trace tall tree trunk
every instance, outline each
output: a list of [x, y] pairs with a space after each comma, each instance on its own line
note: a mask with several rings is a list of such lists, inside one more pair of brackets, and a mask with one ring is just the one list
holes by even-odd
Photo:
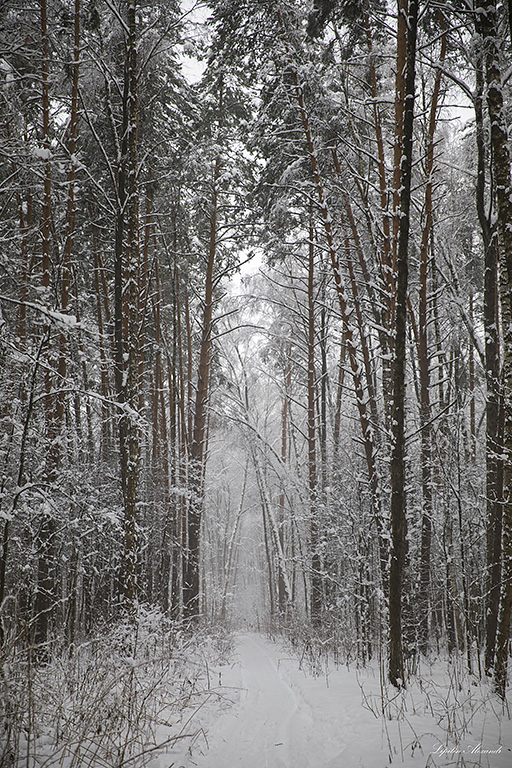
[[[179, 616], [183, 615], [183, 603], [184, 597], [183, 582], [185, 573], [186, 555], [188, 547], [188, 535], [187, 524], [188, 516], [186, 498], [188, 463], [190, 448], [189, 408], [185, 391], [185, 379], [183, 355], [183, 348], [185, 344], [191, 355], [190, 325], [186, 322], [186, 340], [183, 339], [180, 274], [175, 262], [174, 267], [174, 293], [175, 299], [174, 322], [172, 375], [168, 378], [174, 382], [173, 395], [169, 397], [173, 405], [171, 412], [171, 440], [175, 447], [175, 483], [178, 489], [178, 494], [174, 524], [173, 580], [172, 601], [175, 615]], [[172, 250], [176, 253], [176, 242]]]
[[512, 197], [508, 135], [505, 117], [500, 66], [500, 41], [495, 4], [488, 0], [480, 0], [477, 4], [477, 31], [483, 36], [485, 69], [487, 88], [487, 106], [490, 120], [493, 167], [497, 207], [497, 223], [501, 256], [500, 283], [500, 294], [503, 323], [503, 386], [504, 408], [504, 451], [506, 458], [504, 465], [504, 497], [502, 519], [502, 565], [500, 607], [497, 632], [495, 668], [495, 684], [498, 693], [504, 698], [506, 686], [512, 604], [512, 389]]
[[169, 587], [171, 576], [172, 550], [172, 526], [173, 518], [170, 499], [169, 451], [166, 408], [164, 392], [164, 373], [163, 352], [165, 348], [164, 332], [162, 326], [162, 314], [163, 300], [158, 253], [155, 248], [154, 275], [155, 286], [152, 295], [152, 309], [155, 332], [155, 358], [153, 380], [152, 403], [153, 420], [152, 465], [156, 474], [155, 493], [155, 504], [163, 507], [163, 514], [159, 517], [161, 529], [157, 553], [158, 565], [157, 587], [160, 605], [164, 611], [168, 610], [170, 603]]
[[185, 558], [183, 590], [184, 594], [184, 616], [189, 619], [200, 615], [200, 542], [203, 505], [203, 486], [206, 439], [207, 413], [208, 409], [211, 357], [213, 314], [214, 269], [217, 251], [218, 185], [222, 160], [217, 156], [213, 172], [213, 185], [210, 212], [210, 230], [209, 247], [205, 285], [205, 294], [202, 324], [202, 331], [192, 437], [190, 449], [190, 473], [189, 478], [190, 500], [188, 515], [188, 544]]
[[[48, 12], [46, 0], [40, 0], [42, 56], [41, 82], [43, 143], [44, 155], [44, 185], [41, 233], [42, 237], [42, 285], [44, 293], [44, 301], [48, 303], [50, 299], [51, 267], [52, 174], [51, 157], [50, 122], [49, 61]], [[36, 645], [42, 646], [47, 642], [55, 587], [54, 552], [55, 523], [49, 505], [44, 505], [41, 511], [41, 519], [37, 539], [38, 564], [35, 606], [34, 638]], [[56, 428], [55, 399], [53, 393], [53, 383], [52, 364], [50, 359], [50, 329], [48, 325], [43, 331], [48, 343], [46, 350], [48, 357], [45, 375], [45, 408], [47, 427], [48, 447], [45, 464], [46, 479], [49, 484], [55, 482], [59, 458], [59, 445]]]
[[[393, 343], [391, 332], [394, 314], [395, 286], [393, 263], [394, 261], [393, 250], [396, 246], [396, 234], [393, 230], [393, 240], [391, 237], [385, 145], [383, 134], [379, 103], [380, 99], [369, 14], [363, 10], [366, 35], [370, 57], [369, 63], [375, 133], [375, 138], [377, 149], [380, 202], [382, 221], [382, 233], [383, 237], [380, 262], [381, 280], [384, 290], [384, 297], [385, 305], [382, 314], [382, 322], [378, 324], [384, 329], [379, 334], [382, 357], [382, 389], [384, 401], [384, 414], [387, 431], [389, 431], [391, 411], [391, 370], [389, 350]], [[401, 120], [397, 119], [395, 130], [401, 130]], [[397, 81], [400, 64], [404, 66], [404, 61], [397, 61]], [[400, 145], [395, 142], [395, 152], [399, 153]], [[403, 68], [399, 78], [403, 81]], [[393, 219], [393, 228], [396, 220]], [[394, 200], [396, 194], [394, 189]]]
[[483, 110], [484, 72], [483, 52], [477, 45], [475, 110], [477, 159], [476, 206], [481, 229], [484, 249], [484, 303], [483, 314], [485, 337], [486, 403], [486, 519], [487, 565], [485, 585], [486, 598], [485, 615], [486, 628], [485, 641], [485, 671], [490, 674], [494, 661], [500, 590], [501, 568], [501, 526], [503, 486], [502, 430], [500, 430], [500, 404], [501, 400], [499, 326], [498, 269], [498, 254], [497, 229], [493, 228], [486, 211], [485, 199], [486, 151]]
[[[72, 269], [72, 258], [74, 247], [75, 219], [76, 205], [75, 194], [76, 156], [78, 125], [78, 101], [80, 54], [80, 0], [74, 0], [73, 68], [70, 121], [69, 125], [68, 149], [70, 164], [68, 173], [65, 239], [63, 254], [61, 282], [61, 311], [67, 313], [70, 298]], [[74, 642], [77, 598], [77, 590], [78, 566], [75, 540], [73, 533], [72, 552], [70, 560], [70, 578], [71, 584], [68, 593], [66, 628], [67, 639], [70, 644]], [[59, 337], [59, 351], [58, 374], [60, 386], [64, 386], [67, 374], [68, 341], [66, 330], [61, 330]], [[57, 395], [56, 412], [57, 427], [62, 434], [64, 430], [65, 408], [65, 394], [60, 391]], [[81, 354], [83, 367], [85, 371], [85, 357]], [[79, 413], [78, 395], [75, 399]], [[82, 442], [79, 434], [78, 439]]]
[[316, 401], [315, 350], [315, 316], [314, 245], [314, 230], [312, 218], [312, 204], [310, 208], [308, 274], [307, 290], [308, 304], [307, 327], [307, 435], [308, 451], [308, 477], [311, 557], [311, 594], [310, 607], [312, 624], [317, 627], [321, 622], [322, 599], [322, 589], [321, 562], [319, 550], [318, 494], [317, 481], [316, 422]]
[[138, 103], [137, 39], [136, 28], [136, 0], [127, 0], [127, 33], [124, 81], [122, 137], [118, 167], [118, 204], [115, 239], [115, 378], [118, 406], [121, 481], [124, 507], [124, 536], [121, 581], [121, 587], [126, 608], [132, 611], [137, 595], [138, 546], [137, 535], [137, 508], [139, 461], [139, 430], [135, 415], [139, 406], [138, 389], [138, 346], [137, 342], [138, 320], [137, 272], [138, 264], [137, 135]]
[[[425, 171], [427, 182], [425, 192], [425, 222], [423, 228], [420, 252], [420, 286], [418, 320], [418, 360], [420, 387], [421, 460], [422, 472], [422, 490], [423, 502], [421, 528], [419, 600], [419, 648], [423, 653], [427, 652], [429, 625], [429, 601], [432, 519], [432, 468], [430, 378], [427, 301], [428, 297], [428, 255], [433, 223], [433, 198], [434, 142], [442, 72], [440, 67], [437, 71], [431, 103], [427, 136], [426, 166]], [[446, 40], [444, 16], [439, 11], [440, 25], [443, 32], [440, 55], [440, 65], [444, 61], [446, 50]]]
[[396, 283], [398, 268], [398, 251], [400, 238], [401, 206], [403, 195], [403, 163], [405, 143], [405, 134], [404, 136], [408, 94], [407, 69], [409, 62], [408, 39], [408, 16], [410, 15], [409, 0], [397, 0], [397, 41], [395, 83], [394, 138], [393, 149], [393, 195], [392, 199], [393, 215], [392, 241], [393, 251], [393, 267], [392, 274], [395, 279], [395, 294], [397, 289]]
[[[290, 342], [287, 350], [284, 377], [284, 390], [281, 421], [281, 459], [284, 471], [286, 467], [288, 455], [288, 416], [289, 392], [291, 381], [291, 357], [292, 347]], [[282, 486], [279, 501], [279, 538], [282, 551], [285, 552], [285, 478], [281, 480]], [[279, 611], [282, 616], [286, 615], [286, 611], [288, 606], [288, 599], [285, 582], [284, 575], [280, 568], [278, 579], [278, 595]]]
[[108, 378], [108, 366], [107, 362], [108, 356], [105, 347], [105, 340], [102, 305], [103, 298], [107, 312], [106, 319], [107, 323], [110, 319], [106, 288], [101, 274], [102, 270], [95, 227], [93, 227], [94, 277], [94, 283], [96, 302], [96, 313], [99, 336], [99, 346], [101, 389], [101, 438], [99, 454], [104, 462], [108, 461], [111, 451], [111, 416], [108, 401], [110, 390]]
[[[414, 112], [415, 70], [418, 5], [416, 0], [410, 0], [407, 19], [407, 49], [404, 100], [403, 141], [400, 164], [401, 174], [400, 214], [397, 261], [396, 326], [393, 375], [392, 429], [393, 441], [391, 463], [391, 529], [392, 545], [389, 587], [389, 678], [391, 683], [400, 689], [404, 684], [404, 669], [402, 645], [402, 594], [406, 544], [405, 452], [405, 393], [406, 327], [408, 278], [408, 255]], [[399, 16], [405, 13], [399, 0]], [[399, 36], [399, 49], [402, 44]]]

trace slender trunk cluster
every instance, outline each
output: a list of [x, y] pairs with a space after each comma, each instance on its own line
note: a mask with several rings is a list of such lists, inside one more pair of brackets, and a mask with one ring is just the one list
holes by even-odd
[[[368, 400], [365, 394], [362, 372], [359, 363], [357, 345], [354, 338], [348, 299], [343, 282], [335, 240], [332, 218], [328, 206], [309, 119], [303, 94], [294, 65], [286, 35], [286, 28], [280, 11], [278, 17], [288, 57], [290, 61], [289, 65], [311, 167], [328, 253], [334, 279], [339, 308], [342, 319], [345, 345], [348, 352], [350, 367], [363, 439], [370, 489], [373, 513], [379, 534], [382, 564], [386, 558], [383, 554], [386, 545], [382, 543], [381, 531], [381, 521], [379, 475], [376, 463], [376, 451], [374, 443], [374, 431], [367, 405]], [[365, 334], [360, 326], [360, 338], [365, 345]], [[370, 399], [370, 408], [375, 412], [375, 408]]]

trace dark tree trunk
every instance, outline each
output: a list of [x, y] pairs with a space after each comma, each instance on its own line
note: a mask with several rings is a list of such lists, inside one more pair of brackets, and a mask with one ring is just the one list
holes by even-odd
[[485, 209], [486, 150], [483, 111], [483, 94], [484, 90], [483, 53], [479, 54], [476, 64], [476, 85], [475, 108], [477, 159], [476, 203], [484, 247], [484, 307], [486, 394], [486, 521], [487, 559], [485, 620], [486, 624], [484, 668], [489, 675], [494, 665], [495, 646], [499, 606], [501, 571], [501, 524], [503, 485], [503, 432], [500, 426], [501, 396], [500, 369], [498, 273], [498, 253], [497, 230], [492, 227]]
[[214, 271], [217, 248], [217, 218], [218, 184], [220, 175], [221, 161], [217, 156], [213, 173], [213, 186], [210, 213], [210, 233], [207, 269], [205, 281], [205, 293], [198, 375], [193, 423], [192, 443], [190, 449], [190, 502], [187, 521], [188, 539], [185, 555], [183, 586], [184, 615], [188, 619], [198, 617], [200, 613], [200, 545], [203, 504], [203, 488], [204, 466], [206, 455], [206, 431], [209, 393], [212, 335], [214, 292]]
[[[403, 142], [400, 165], [401, 170], [400, 218], [398, 234], [396, 308], [395, 316], [396, 328], [393, 375], [392, 428], [393, 442], [391, 460], [391, 534], [392, 544], [389, 587], [389, 678], [391, 683], [398, 688], [404, 685], [404, 669], [402, 643], [402, 595], [406, 545], [405, 451], [405, 389], [406, 332], [410, 198], [412, 167], [416, 42], [418, 7], [416, 0], [410, 0], [407, 21], [407, 47], [405, 89], [405, 107], [403, 123]], [[399, 14], [404, 13], [399, 1]]]
[[134, 415], [139, 408], [138, 387], [138, 298], [137, 294], [138, 244], [137, 155], [138, 85], [136, 17], [136, 0], [127, 0], [127, 41], [124, 79], [122, 137], [118, 167], [118, 204], [115, 239], [114, 277], [115, 281], [114, 318], [115, 348], [115, 382], [119, 408], [118, 412], [121, 478], [124, 508], [124, 534], [121, 585], [124, 601], [128, 610], [132, 610], [137, 596], [138, 547], [137, 532], [137, 514], [139, 455], [139, 430]]
[[504, 497], [502, 519], [502, 565], [500, 607], [497, 630], [495, 668], [495, 684], [498, 693], [504, 698], [506, 686], [512, 604], [512, 385], [512, 228], [512, 197], [508, 133], [505, 119], [500, 64], [500, 41], [495, 5], [488, 0], [479, 0], [477, 7], [477, 31], [482, 34], [484, 45], [484, 55], [487, 90], [487, 105], [490, 122], [494, 180], [496, 192], [498, 233], [502, 267], [500, 271], [500, 294], [503, 323], [503, 347], [504, 453], [506, 457], [504, 465]]

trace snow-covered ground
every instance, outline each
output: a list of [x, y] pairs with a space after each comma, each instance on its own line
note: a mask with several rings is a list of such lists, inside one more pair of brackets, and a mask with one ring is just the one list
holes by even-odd
[[404, 692], [398, 693], [387, 685], [377, 665], [358, 670], [356, 666], [337, 668], [327, 664], [322, 674], [313, 675], [281, 646], [255, 634], [237, 635], [234, 663], [214, 670], [226, 706], [197, 713], [200, 734], [186, 751], [182, 745], [151, 763], [151, 768], [237, 768], [383, 768], [389, 764], [409, 768], [436, 768], [454, 766], [461, 768], [510, 768], [512, 764], [512, 715], [490, 691], [487, 682], [481, 683], [457, 670], [456, 666], [438, 663], [421, 671]]
[[512, 768], [512, 723], [510, 709], [492, 693], [489, 682], [466, 674], [464, 658], [422, 663], [401, 693], [386, 682], [384, 666], [375, 662], [363, 668], [355, 662], [337, 667], [313, 638], [307, 653], [280, 640], [273, 642], [261, 635], [246, 632], [236, 635], [232, 653], [230, 636], [223, 631], [190, 635], [170, 631], [160, 616], [142, 615], [135, 635], [132, 625], [120, 625], [110, 637], [93, 639], [31, 671], [19, 663], [10, 667], [12, 675], [1, 679], [11, 692], [11, 709], [2, 716], [0, 734], [0, 768], [146, 768], [385, 768], [389, 766], [412, 768]]

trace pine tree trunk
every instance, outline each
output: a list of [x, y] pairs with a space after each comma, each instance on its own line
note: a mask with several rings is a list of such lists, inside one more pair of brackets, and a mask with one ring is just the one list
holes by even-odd
[[484, 666], [487, 674], [491, 673], [494, 663], [496, 636], [499, 606], [501, 571], [501, 530], [503, 483], [503, 436], [500, 427], [501, 396], [500, 367], [498, 273], [498, 253], [497, 230], [492, 227], [486, 212], [485, 199], [486, 152], [483, 110], [484, 74], [483, 52], [479, 52], [476, 68], [475, 119], [476, 125], [477, 163], [476, 205], [481, 228], [484, 251], [484, 312], [486, 388], [486, 556], [487, 563], [485, 620], [486, 624]]
[[394, 294], [397, 289], [396, 283], [398, 266], [398, 253], [400, 233], [401, 207], [403, 192], [403, 170], [405, 118], [408, 94], [407, 73], [407, 67], [409, 63], [408, 38], [407, 26], [408, 22], [408, 15], [412, 12], [408, 8], [409, 0], [397, 0], [397, 41], [395, 83], [394, 135], [393, 152], [393, 222], [392, 233], [393, 258]]
[[137, 123], [138, 111], [137, 82], [138, 78], [137, 63], [136, 0], [127, 0], [127, 37], [123, 100], [123, 128], [118, 171], [118, 206], [115, 239], [115, 378], [118, 406], [121, 482], [124, 507], [124, 533], [121, 586], [126, 609], [132, 611], [137, 595], [138, 545], [137, 537], [137, 513], [139, 454], [139, 432], [135, 416], [139, 406], [138, 389], [138, 345], [137, 341], [138, 301], [137, 291], [138, 245], [137, 154]]
[[[101, 389], [101, 438], [99, 454], [103, 461], [107, 462], [110, 456], [111, 450], [111, 429], [110, 412], [108, 401], [110, 390], [108, 379], [108, 357], [105, 347], [105, 341], [102, 304], [102, 297], [104, 298], [107, 311], [108, 311], [108, 305], [105, 287], [102, 294], [101, 266], [96, 237], [93, 227], [94, 276], [94, 284], [96, 303], [96, 313], [99, 336], [99, 346]], [[106, 320], [109, 321], [111, 315], [107, 314]]]
[[[397, 688], [404, 686], [404, 669], [402, 643], [402, 595], [406, 545], [405, 451], [405, 399], [406, 327], [408, 276], [408, 249], [414, 113], [415, 61], [418, 6], [416, 0], [410, 0], [407, 21], [407, 47], [405, 89], [405, 106], [403, 124], [403, 142], [400, 164], [401, 172], [400, 219], [398, 233], [396, 310], [395, 315], [396, 329], [393, 374], [392, 429], [393, 443], [391, 461], [391, 533], [392, 545], [389, 586], [389, 680]], [[399, 16], [403, 13], [399, 1]]]
[[487, 106], [490, 120], [494, 178], [497, 207], [497, 220], [501, 261], [500, 278], [500, 294], [503, 323], [503, 387], [504, 409], [504, 451], [506, 458], [504, 465], [504, 499], [502, 517], [502, 565], [500, 607], [497, 630], [495, 670], [495, 686], [500, 696], [505, 696], [510, 635], [510, 626], [512, 607], [512, 390], [512, 193], [507, 126], [505, 120], [500, 63], [500, 41], [495, 5], [488, 0], [479, 0], [477, 8], [477, 30], [483, 35], [487, 94]]
[[205, 294], [202, 324], [202, 331], [193, 425], [193, 432], [190, 450], [190, 466], [189, 479], [190, 501], [187, 524], [188, 532], [188, 540], [185, 558], [183, 586], [184, 614], [186, 618], [191, 619], [200, 616], [200, 545], [203, 504], [203, 488], [204, 466], [206, 455], [206, 433], [209, 392], [213, 319], [213, 307], [214, 271], [217, 249], [217, 223], [218, 181], [220, 176], [221, 160], [217, 156], [213, 173], [213, 186], [210, 213], [210, 233], [208, 259], [205, 281]]
[[512, 455], [512, 231], [510, 223], [512, 219], [511, 178], [507, 128], [505, 120], [500, 63], [500, 41], [495, 6], [488, 0], [480, 0], [477, 9], [477, 31], [483, 36], [488, 109], [491, 127], [491, 139], [497, 208], [497, 219], [501, 264], [499, 285], [503, 323], [503, 387], [504, 409], [504, 451], [506, 458], [504, 465], [504, 499], [502, 517], [502, 565], [500, 607], [497, 630], [495, 670], [495, 683], [497, 692], [504, 698], [506, 685], [512, 603], [512, 463], [510, 459]]
[[[388, 185], [386, 167], [386, 155], [379, 104], [380, 99], [369, 15], [364, 11], [365, 28], [370, 56], [370, 79], [372, 95], [375, 132], [375, 138], [377, 149], [379, 185], [383, 240], [381, 251], [381, 281], [384, 288], [384, 308], [382, 314], [382, 322], [377, 324], [384, 330], [380, 334], [382, 361], [382, 390], [384, 402], [384, 414], [386, 429], [390, 429], [391, 401], [391, 371], [389, 350], [393, 342], [391, 334], [394, 312], [395, 288], [391, 231], [388, 196]], [[397, 61], [397, 73], [400, 63], [404, 66], [404, 61]], [[401, 129], [400, 123], [397, 119], [396, 130]], [[400, 80], [404, 80], [402, 71]], [[393, 237], [393, 248], [396, 241]]]
[[319, 551], [318, 495], [317, 482], [316, 435], [316, 412], [315, 339], [314, 250], [314, 231], [312, 219], [312, 205], [310, 211], [309, 242], [308, 278], [307, 354], [308, 367], [307, 372], [307, 427], [308, 461], [309, 508], [310, 524], [311, 568], [311, 593], [310, 608], [312, 625], [317, 626], [321, 623], [322, 600], [322, 590], [321, 563]]

